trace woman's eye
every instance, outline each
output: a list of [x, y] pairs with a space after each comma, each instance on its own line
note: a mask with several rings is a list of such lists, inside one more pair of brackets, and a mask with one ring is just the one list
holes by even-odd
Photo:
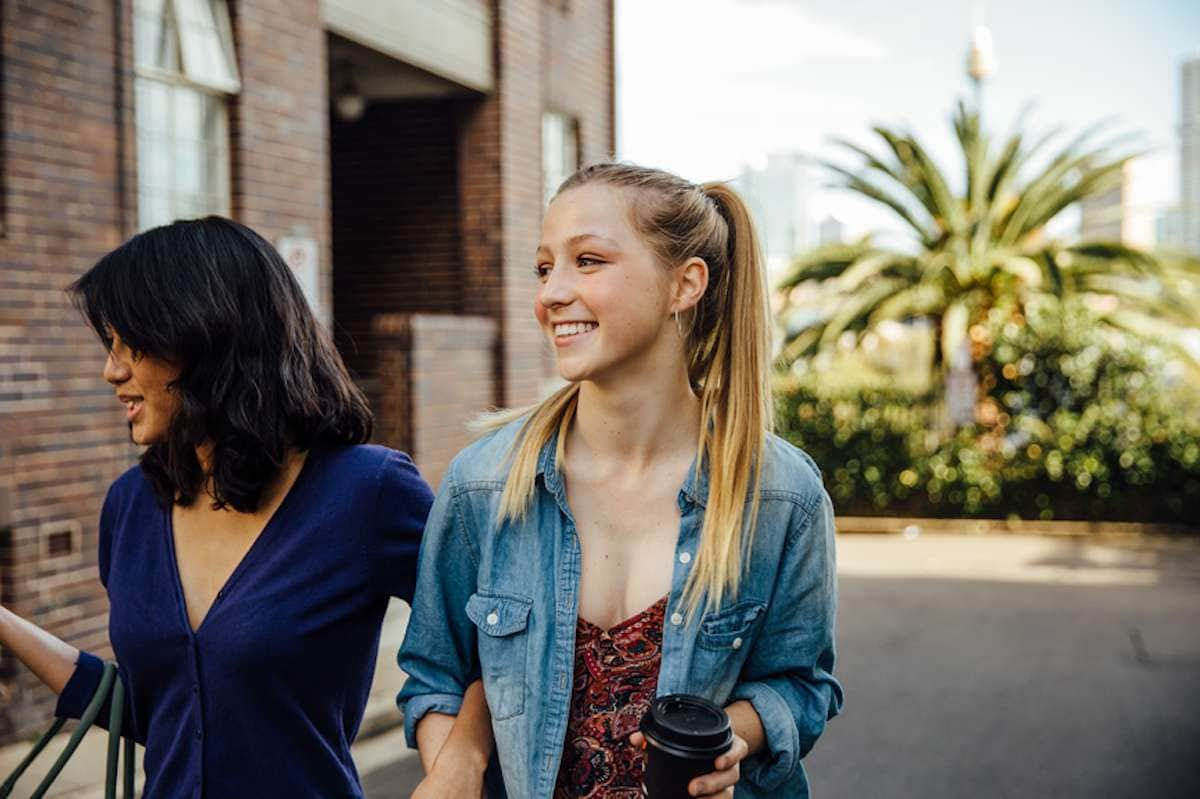
[[537, 278], [544, 279], [549, 275], [550, 267], [547, 265], [540, 264], [534, 267], [534, 272]]
[[600, 263], [599, 259], [588, 256], [580, 256], [577, 260], [578, 265], [582, 267], [587, 266], [592, 266]]

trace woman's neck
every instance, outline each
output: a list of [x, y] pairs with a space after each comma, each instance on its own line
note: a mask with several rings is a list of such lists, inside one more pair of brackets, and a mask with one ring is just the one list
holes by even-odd
[[700, 423], [700, 402], [690, 387], [685, 368], [676, 373], [665, 374], [658, 378], [601, 385], [590, 381], [581, 384], [574, 420], [568, 441], [568, 447], [582, 447], [593, 457], [606, 461], [619, 461], [638, 471], [665, 456], [670, 457], [695, 451]]

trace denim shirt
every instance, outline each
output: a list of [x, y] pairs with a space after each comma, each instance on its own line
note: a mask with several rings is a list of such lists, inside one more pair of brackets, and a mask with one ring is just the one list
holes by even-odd
[[[528, 799], [549, 799], [553, 794], [566, 734], [572, 689], [581, 550], [551, 438], [540, 453], [534, 501], [523, 520], [496, 523], [511, 447], [523, 420], [516, 420], [463, 450], [448, 469], [429, 517], [422, 542], [415, 599], [398, 663], [409, 677], [398, 697], [410, 746], [416, 746], [415, 725], [429, 711], [457, 715], [467, 685], [482, 676], [497, 744], [488, 795]], [[833, 676], [836, 590], [833, 512], [816, 467], [804, 452], [771, 435], [766, 446], [756, 529], [737, 597], [726, 597], [720, 607], [689, 615], [681, 600], [684, 584], [697, 552], [707, 492], [707, 472], [694, 464], [678, 496], [681, 520], [664, 629], [657, 694], [692, 693], [725, 706], [739, 699], [749, 700], [760, 718], [767, 738], [763, 750], [742, 762], [736, 797], [809, 797], [806, 775], [800, 761], [842, 705], [842, 688]], [[495, 774], [496, 759], [504, 781], [501, 789]]]

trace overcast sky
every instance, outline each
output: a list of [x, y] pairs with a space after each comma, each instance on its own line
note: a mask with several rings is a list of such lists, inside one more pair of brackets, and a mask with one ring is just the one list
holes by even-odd
[[[984, 4], [960, 0], [917, 0], [900, 4], [878, 0], [617, 0], [618, 156], [625, 159], [669, 169], [693, 180], [731, 178], [776, 150], [828, 155], [827, 139], [835, 134], [869, 144], [871, 123], [908, 124], [930, 143], [947, 173], [959, 173], [948, 116], [956, 98], [969, 90], [964, 63], [974, 19], [981, 14], [992, 32], [999, 69], [986, 88], [985, 117], [1007, 131], [1027, 100], [1035, 104], [1027, 126], [1040, 131], [1063, 125], [1069, 135], [1102, 118], [1114, 115], [1123, 128], [1139, 131], [1154, 153], [1137, 164], [1132, 189], [1134, 210], [1152, 221], [1153, 212], [1175, 201], [1177, 191], [1180, 64], [1186, 59], [1200, 57], [1200, 2], [1184, 0], [1009, 0]], [[834, 213], [855, 234], [884, 221], [842, 193], [818, 191], [817, 214]]]

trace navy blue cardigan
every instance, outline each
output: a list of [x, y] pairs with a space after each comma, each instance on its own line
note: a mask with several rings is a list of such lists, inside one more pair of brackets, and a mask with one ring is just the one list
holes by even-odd
[[[124, 727], [145, 745], [145, 797], [257, 797], [362, 797], [350, 750], [367, 702], [388, 596], [411, 601], [421, 533], [433, 496], [407, 455], [381, 447], [364, 445], [312, 451], [285, 499], [217, 597], [198, 630], [191, 630], [177, 572], [169, 508], [158, 502], [139, 466], [128, 471], [110, 487], [100, 521], [99, 572], [110, 599], [109, 635], [130, 699]], [[59, 698], [58, 714], [78, 718], [101, 678], [102, 662], [82, 652], [75, 672]]]

